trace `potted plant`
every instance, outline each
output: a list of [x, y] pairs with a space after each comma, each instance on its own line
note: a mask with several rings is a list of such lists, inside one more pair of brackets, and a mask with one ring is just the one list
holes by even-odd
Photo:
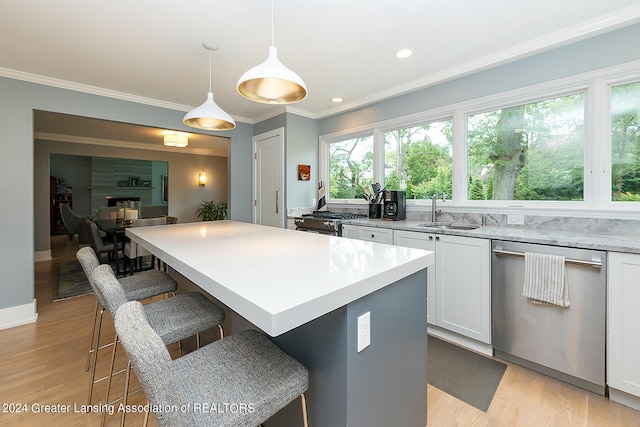
[[224, 202], [204, 201], [200, 204], [199, 204], [196, 210], [196, 215], [204, 221], [208, 221], [221, 220], [227, 219], [227, 204], [228, 203]]

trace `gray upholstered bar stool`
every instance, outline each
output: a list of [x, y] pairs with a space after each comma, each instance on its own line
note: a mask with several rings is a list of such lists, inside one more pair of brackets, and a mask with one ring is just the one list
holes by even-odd
[[[76, 257], [80, 263], [96, 297], [96, 305], [92, 333], [85, 371], [92, 370], [87, 404], [91, 404], [94, 384], [105, 380], [108, 377], [103, 377], [97, 380], [95, 379], [97, 355], [99, 350], [111, 346], [111, 343], [99, 347], [103, 316], [106, 305], [101, 296], [96, 291], [93, 279], [93, 271], [101, 264], [94, 250], [90, 247], [84, 247], [76, 252]], [[125, 293], [127, 300], [142, 300], [165, 294], [175, 294], [178, 284], [170, 275], [158, 270], [151, 270], [120, 279], [120, 283]]]
[[[160, 427], [193, 426], [238, 427], [254, 427], [264, 422], [300, 395], [302, 402], [302, 422], [307, 427], [306, 404], [304, 394], [308, 386], [308, 371], [303, 365], [280, 349], [260, 331], [246, 330], [214, 342], [172, 361], [163, 340], [153, 328], [147, 312], [139, 302], [127, 302], [118, 309], [115, 318], [116, 331], [152, 407], [159, 408], [191, 408], [184, 411], [176, 410], [154, 413]], [[222, 411], [199, 411], [193, 406], [204, 402], [211, 403], [225, 402], [238, 405], [238, 410]], [[241, 404], [248, 405], [241, 411]]]
[[[199, 333], [218, 326], [221, 338], [223, 338], [222, 324], [225, 316], [224, 311], [197, 291], [179, 295], [142, 306], [145, 317], [153, 331], [162, 340], [165, 350], [167, 345], [178, 342], [195, 335], [197, 340], [197, 347], [200, 348]], [[101, 265], [94, 269], [93, 278], [96, 293], [105, 303], [113, 318], [121, 306], [129, 301], [125, 292], [110, 266], [106, 265]], [[111, 382], [117, 349], [118, 334], [116, 334], [112, 351], [110, 371], [107, 383], [106, 404], [111, 404], [110, 395]], [[129, 392], [130, 362], [126, 370], [125, 387], [123, 397], [123, 404], [126, 405]], [[103, 412], [103, 425], [107, 412]], [[122, 424], [123, 426], [125, 411], [122, 415]]]

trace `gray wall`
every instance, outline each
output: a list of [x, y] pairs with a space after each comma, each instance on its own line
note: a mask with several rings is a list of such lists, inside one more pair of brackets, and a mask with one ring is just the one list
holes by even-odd
[[[34, 182], [34, 151], [33, 110], [43, 110], [190, 132], [194, 130], [181, 124], [184, 112], [155, 107], [0, 77], [0, 127], [3, 136], [0, 142], [0, 189], [6, 200], [11, 200], [12, 209], [2, 209], [2, 220], [0, 224], [0, 269], [3, 273], [0, 282], [0, 310], [33, 304], [34, 299], [34, 260], [36, 220], [34, 216], [35, 203]], [[253, 134], [253, 126], [240, 123], [234, 131], [209, 133], [231, 138], [231, 150], [228, 162], [229, 179], [227, 192], [230, 206], [229, 212], [232, 219], [251, 222], [251, 138]], [[188, 173], [170, 170], [168, 175], [186, 180]]]
[[[258, 135], [281, 127], [285, 128], [285, 191], [286, 195], [285, 206], [291, 208], [308, 207], [312, 206], [312, 199], [317, 197], [317, 189], [318, 173], [317, 169], [318, 159], [318, 121], [289, 113], [285, 113], [259, 123], [255, 125], [255, 134]], [[299, 164], [311, 165], [311, 176], [309, 181], [297, 181], [297, 168]]]

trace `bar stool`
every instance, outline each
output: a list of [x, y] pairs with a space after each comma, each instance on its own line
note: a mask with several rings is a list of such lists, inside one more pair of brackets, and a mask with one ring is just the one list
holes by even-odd
[[[99, 347], [103, 315], [106, 307], [105, 303], [97, 292], [93, 279], [93, 271], [101, 264], [94, 250], [90, 247], [84, 247], [77, 251], [76, 256], [96, 296], [96, 303], [92, 333], [85, 370], [92, 369], [87, 405], [91, 405], [94, 384], [103, 381], [108, 377], [103, 377], [97, 380], [95, 379], [97, 355], [98, 351], [113, 345], [113, 342]], [[128, 277], [119, 280], [125, 293], [127, 300], [141, 300], [165, 294], [175, 294], [178, 284], [170, 275], [158, 270], [150, 270]]]
[[[199, 333], [217, 326], [222, 339], [224, 335], [222, 325], [225, 316], [223, 310], [198, 292], [192, 292], [178, 295], [142, 306], [146, 320], [155, 333], [166, 346], [195, 335], [198, 349], [200, 346]], [[107, 265], [100, 265], [94, 269], [93, 276], [96, 294], [104, 301], [113, 318], [121, 306], [129, 301], [123, 288], [111, 268]], [[119, 400], [109, 401], [111, 384], [118, 343], [118, 334], [116, 334], [113, 344], [110, 371], [108, 377], [105, 404], [111, 404]], [[125, 406], [129, 395], [130, 361], [126, 369], [125, 387], [122, 399]], [[103, 412], [102, 423], [104, 424], [107, 412]], [[122, 412], [122, 425], [124, 425], [125, 412]]]
[[[116, 331], [152, 407], [158, 410], [155, 414], [159, 427], [188, 426], [214, 426], [218, 427], [257, 426], [264, 422], [299, 396], [301, 397], [303, 426], [308, 427], [305, 394], [309, 380], [307, 368], [283, 351], [261, 332], [254, 330], [246, 330], [214, 342], [172, 361], [163, 340], [153, 328], [143, 306], [136, 301], [123, 304], [115, 314]], [[238, 405], [238, 411], [198, 411], [197, 404], [207, 403], [230, 402]], [[160, 408], [183, 408], [184, 410], [164, 410]], [[241, 404], [252, 405], [242, 409]]]

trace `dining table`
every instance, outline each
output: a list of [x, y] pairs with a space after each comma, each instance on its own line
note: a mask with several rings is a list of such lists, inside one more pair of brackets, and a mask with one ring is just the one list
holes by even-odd
[[[426, 426], [427, 358], [426, 315], [427, 268], [434, 262], [434, 252], [404, 247], [317, 234], [241, 222], [225, 220], [179, 224], [168, 226], [126, 228], [125, 233], [130, 239], [166, 262], [179, 284], [179, 292], [195, 286], [225, 308], [225, 336], [246, 327], [261, 329], [279, 346], [309, 368], [310, 380], [307, 396], [309, 424], [318, 427], [354, 426], [385, 427], [396, 425], [406, 427], [422, 427]], [[299, 426], [301, 418], [299, 405], [291, 405], [266, 422], [263, 426]]]

